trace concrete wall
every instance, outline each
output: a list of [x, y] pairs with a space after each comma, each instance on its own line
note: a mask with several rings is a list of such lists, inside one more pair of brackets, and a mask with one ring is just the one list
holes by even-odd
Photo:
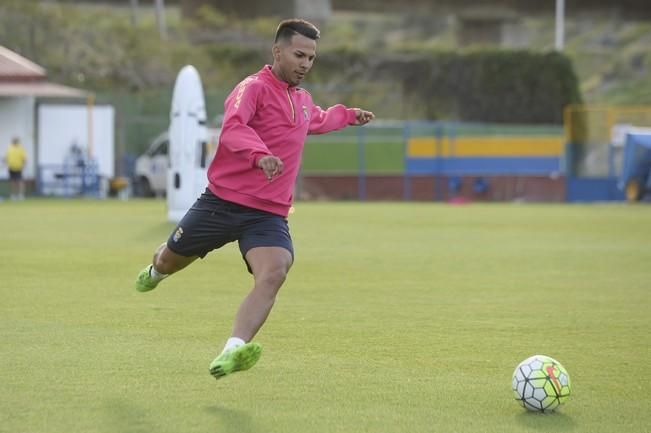
[[206, 4], [212, 6], [227, 14], [233, 14], [245, 18], [249, 18], [258, 16], [275, 15], [284, 18], [298, 17], [320, 21], [328, 19], [332, 13], [331, 0], [277, 0], [273, 1], [263, 0], [183, 0], [180, 2], [183, 16], [189, 17], [194, 16], [200, 6]]
[[480, 201], [516, 201], [539, 202], [563, 202], [566, 198], [565, 177], [531, 176], [483, 176], [488, 185], [484, 192], [475, 192], [474, 188], [475, 176], [460, 177], [460, 187], [456, 192], [451, 189], [448, 177], [386, 175], [388, 176], [368, 176], [360, 183], [359, 176], [304, 176], [300, 179], [296, 194], [298, 199], [313, 200], [359, 200], [361, 194], [367, 200], [389, 200], [442, 201], [457, 200]]
[[331, 0], [294, 0], [294, 16], [303, 18], [317, 22], [322, 22], [330, 18], [332, 13]]

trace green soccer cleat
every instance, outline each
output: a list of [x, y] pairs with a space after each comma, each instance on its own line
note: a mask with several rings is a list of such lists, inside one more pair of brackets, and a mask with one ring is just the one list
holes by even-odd
[[152, 265], [148, 265], [139, 273], [137, 278], [135, 282], [135, 287], [137, 291], [141, 292], [145, 292], [153, 290], [158, 284], [158, 282], [153, 280], [150, 275], [150, 269]]
[[211, 375], [218, 379], [235, 372], [247, 370], [254, 366], [261, 356], [262, 347], [256, 343], [247, 343], [241, 346], [233, 348], [219, 355], [210, 365], [209, 371]]

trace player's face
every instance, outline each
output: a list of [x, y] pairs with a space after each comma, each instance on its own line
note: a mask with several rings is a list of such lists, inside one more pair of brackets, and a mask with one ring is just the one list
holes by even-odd
[[281, 41], [274, 45], [273, 51], [274, 57], [274, 70], [281, 79], [285, 81], [291, 86], [298, 86], [312, 66], [316, 56], [316, 41], [304, 36], [300, 34], [294, 34], [289, 42]]

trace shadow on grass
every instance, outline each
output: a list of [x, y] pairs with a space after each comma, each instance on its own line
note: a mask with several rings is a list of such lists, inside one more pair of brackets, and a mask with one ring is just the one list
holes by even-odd
[[104, 402], [104, 411], [106, 415], [105, 419], [106, 425], [110, 431], [117, 433], [149, 433], [155, 430], [155, 426], [147, 421], [147, 411], [132, 404], [128, 404], [124, 401], [117, 399], [111, 399]]
[[576, 430], [576, 424], [571, 417], [561, 412], [541, 413], [524, 411], [515, 416], [518, 423], [532, 430], [537, 430], [547, 432], [568, 431], [572, 431]]
[[219, 428], [216, 430], [220, 433], [250, 433], [263, 432], [264, 428], [256, 428], [250, 415], [244, 411], [225, 408], [215, 405], [205, 407], [205, 411], [210, 414], [215, 416], [220, 422]]

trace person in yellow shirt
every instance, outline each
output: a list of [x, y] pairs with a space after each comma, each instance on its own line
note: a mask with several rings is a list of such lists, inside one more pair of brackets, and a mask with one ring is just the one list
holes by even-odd
[[22, 172], [27, 160], [27, 155], [18, 138], [13, 138], [4, 158], [9, 170], [9, 176], [11, 187], [11, 200], [20, 200], [24, 199], [24, 182], [22, 176]]

